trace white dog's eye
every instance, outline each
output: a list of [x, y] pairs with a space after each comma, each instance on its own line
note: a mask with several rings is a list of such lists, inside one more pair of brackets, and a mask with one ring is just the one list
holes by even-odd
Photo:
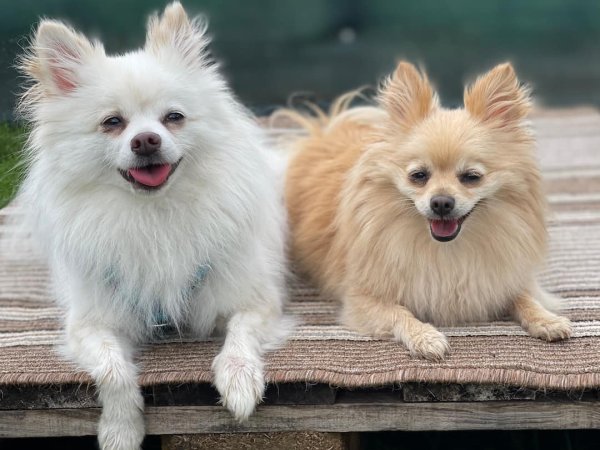
[[105, 131], [110, 131], [115, 130], [121, 128], [124, 124], [124, 120], [122, 117], [118, 116], [112, 116], [105, 119], [102, 123], [102, 127], [103, 127]]
[[165, 116], [164, 121], [167, 122], [179, 122], [183, 120], [184, 119], [184, 115], [178, 112], [170, 112]]
[[112, 116], [102, 122], [102, 125], [108, 128], [111, 127], [116, 127], [120, 126], [123, 122], [122, 118], [118, 116]]

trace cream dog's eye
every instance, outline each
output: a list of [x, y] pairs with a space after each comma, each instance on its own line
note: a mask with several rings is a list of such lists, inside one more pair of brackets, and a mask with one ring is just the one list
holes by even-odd
[[430, 176], [428, 172], [424, 170], [416, 170], [418, 171], [414, 171], [409, 174], [409, 178], [413, 183], [417, 184], [422, 185], [426, 184]]
[[484, 176], [477, 172], [467, 172], [460, 175], [459, 176], [460, 182], [464, 184], [473, 184], [478, 183], [482, 178]]

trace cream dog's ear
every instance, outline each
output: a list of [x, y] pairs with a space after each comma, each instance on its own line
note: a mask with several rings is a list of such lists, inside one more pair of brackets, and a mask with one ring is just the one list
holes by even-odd
[[497, 66], [476, 80], [472, 85], [465, 89], [464, 100], [465, 108], [472, 116], [489, 125], [498, 128], [504, 128], [518, 126], [522, 120], [527, 116], [531, 109], [530, 89], [526, 86], [521, 85], [511, 64], [505, 63]]
[[73, 91], [81, 82], [80, 70], [82, 65], [97, 52], [104, 54], [103, 46], [99, 43], [92, 43], [84, 36], [59, 21], [49, 20], [43, 20], [39, 25], [29, 51], [21, 61], [21, 70], [42, 85], [44, 92], [52, 94], [63, 94]]
[[416, 69], [414, 65], [404, 61], [401, 61], [392, 75], [383, 86], [379, 94], [379, 101], [388, 112], [393, 121], [401, 126], [404, 131], [408, 131], [420, 122], [424, 120], [434, 109], [438, 107], [438, 98], [427, 78], [426, 74]]
[[177, 1], [167, 5], [161, 17], [157, 14], [151, 16], [148, 22], [145, 49], [159, 57], [166, 58], [178, 58], [187, 67], [192, 69], [204, 66], [207, 61], [205, 49], [209, 43], [209, 39], [206, 35], [207, 23], [205, 17], [198, 17], [190, 20], [182, 5]]

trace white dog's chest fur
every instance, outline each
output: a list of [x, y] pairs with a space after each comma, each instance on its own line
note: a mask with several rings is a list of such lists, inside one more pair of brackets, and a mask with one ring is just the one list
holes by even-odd
[[[57, 263], [81, 274], [91, 285], [104, 290], [102, 310], [114, 315], [129, 314], [149, 333], [157, 322], [168, 320], [182, 324], [193, 301], [198, 301], [198, 295], [214, 272], [214, 266], [223, 255], [223, 248], [231, 248], [234, 233], [223, 223], [220, 229], [220, 242], [206, 238], [215, 234], [205, 232], [210, 223], [201, 215], [210, 213], [214, 219], [218, 211], [200, 203], [169, 201], [168, 207], [161, 207], [160, 202], [153, 204], [142, 201], [138, 203], [119, 200], [119, 191], [112, 199], [104, 192], [96, 198], [89, 192], [83, 200], [74, 195], [59, 206], [56, 201], [45, 203], [54, 206], [43, 215], [52, 219], [41, 225], [49, 252]], [[107, 202], [104, 207], [98, 202]], [[207, 310], [215, 306], [207, 305]]]
[[167, 325], [173, 325], [176, 317], [178, 322], [184, 311], [194, 299], [197, 293], [201, 290], [211, 271], [210, 263], [199, 264], [191, 274], [187, 268], [182, 268], [181, 273], [190, 273], [181, 281], [175, 272], [168, 276], [162, 282], [149, 284], [152, 280], [152, 267], [145, 267], [141, 272], [146, 274], [143, 278], [131, 279], [131, 274], [114, 265], [109, 267], [105, 273], [105, 284], [114, 302], [118, 302], [123, 307], [133, 312], [135, 316], [146, 318], [146, 326], [157, 327]]

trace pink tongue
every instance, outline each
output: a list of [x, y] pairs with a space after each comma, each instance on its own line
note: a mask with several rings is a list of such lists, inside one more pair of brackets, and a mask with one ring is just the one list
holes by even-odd
[[129, 169], [128, 173], [139, 183], [147, 186], [154, 187], [158, 186], [164, 183], [170, 174], [171, 168], [171, 164], [163, 164], [161, 165], [153, 165], [145, 167]]
[[431, 220], [431, 229], [434, 235], [441, 237], [448, 237], [453, 235], [457, 230], [459, 225], [457, 220]]

